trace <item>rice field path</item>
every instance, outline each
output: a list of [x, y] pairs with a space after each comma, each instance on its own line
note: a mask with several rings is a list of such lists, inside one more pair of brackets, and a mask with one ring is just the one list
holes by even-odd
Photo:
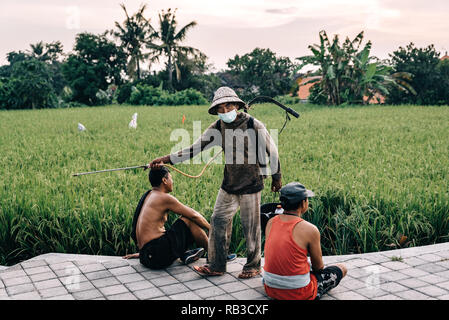
[[[204, 278], [193, 271], [192, 266], [206, 263], [204, 258], [186, 266], [177, 261], [167, 269], [156, 271], [148, 269], [141, 265], [137, 259], [127, 260], [117, 256], [100, 256], [51, 253], [38, 256], [11, 267], [0, 267], [0, 300], [38, 300], [42, 299], [65, 300], [94, 300], [98, 299], [121, 300], [155, 299], [162, 300], [207, 300], [211, 299], [232, 300], [269, 300], [264, 291], [261, 277], [243, 280], [237, 278], [246, 258], [239, 258], [227, 264], [227, 271], [223, 276]], [[347, 264], [348, 273], [338, 286], [324, 296], [322, 300], [369, 300], [373, 299], [388, 300], [449, 300], [449, 243], [372, 253], [323, 257], [326, 266], [338, 262]]]

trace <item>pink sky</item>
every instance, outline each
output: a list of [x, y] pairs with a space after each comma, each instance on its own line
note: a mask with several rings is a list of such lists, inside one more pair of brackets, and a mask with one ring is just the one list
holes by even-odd
[[123, 21], [124, 15], [119, 5], [123, 1], [131, 14], [135, 12], [141, 3], [148, 3], [147, 16], [152, 18], [153, 24], [157, 23], [157, 14], [161, 9], [178, 8], [177, 15], [180, 26], [194, 20], [199, 24], [190, 33], [185, 43], [203, 51], [218, 70], [226, 67], [226, 61], [235, 55], [247, 53], [256, 47], [269, 48], [279, 55], [293, 58], [309, 54], [308, 45], [318, 42], [318, 31], [325, 29], [329, 35], [338, 34], [343, 38], [347, 36], [351, 38], [361, 31], [365, 29], [365, 39], [373, 42], [372, 53], [380, 58], [388, 58], [388, 54], [412, 41], [418, 46], [426, 46], [432, 43], [443, 54], [449, 50], [449, 38], [447, 34], [449, 29], [449, 1], [445, 0], [424, 1], [420, 0], [317, 0], [310, 1], [296, 0], [238, 0], [164, 0], [142, 1], [88, 0], [73, 1], [67, 0], [2, 0], [0, 6], [0, 17], [1, 25], [0, 64], [6, 63], [5, 56], [7, 52], [28, 49], [30, 43], [35, 43], [41, 40], [48, 42], [59, 40], [63, 43], [65, 52], [72, 50], [75, 34], [86, 31], [97, 33], [114, 27], [114, 21]]

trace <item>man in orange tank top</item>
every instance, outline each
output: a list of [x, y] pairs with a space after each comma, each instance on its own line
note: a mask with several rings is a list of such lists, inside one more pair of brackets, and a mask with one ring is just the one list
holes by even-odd
[[[320, 240], [320, 233], [317, 227], [301, 218], [308, 209], [309, 203], [308, 199], [314, 196], [313, 192], [307, 189], [301, 184], [297, 182], [292, 182], [283, 187], [280, 191], [280, 200], [284, 212], [269, 220], [266, 227], [265, 258], [263, 277], [264, 286], [268, 296], [280, 300], [308, 300], [319, 299], [330, 290], [338, 285], [347, 272], [346, 267], [342, 264], [338, 264], [324, 268]], [[311, 266], [306, 258], [310, 255]]]

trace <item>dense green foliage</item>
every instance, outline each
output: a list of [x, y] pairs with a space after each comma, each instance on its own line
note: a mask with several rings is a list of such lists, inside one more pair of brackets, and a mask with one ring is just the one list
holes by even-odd
[[[126, 17], [122, 23], [115, 22], [115, 29], [97, 35], [85, 32], [77, 35], [72, 52], [65, 56], [60, 42], [48, 43], [39, 42], [32, 45], [30, 52], [9, 52], [8, 57], [9, 65], [0, 66], [0, 109], [15, 109], [61, 107], [70, 107], [80, 105], [102, 105], [114, 103], [128, 103], [143, 104], [145, 100], [150, 105], [171, 105], [202, 104], [206, 103], [205, 96], [211, 99], [215, 90], [222, 84], [217, 76], [208, 73], [211, 66], [207, 64], [207, 57], [197, 49], [182, 44], [188, 32], [196, 23], [192, 22], [178, 29], [175, 12], [170, 9], [159, 14], [159, 30], [152, 28], [149, 19], [144, 16], [146, 5], [142, 5], [135, 14], [129, 15], [125, 6], [121, 5]], [[158, 61], [165, 56], [168, 60], [165, 70], [151, 73], [142, 69], [141, 64]], [[131, 95], [133, 90], [142, 94], [135, 94], [131, 102]], [[151, 92], [156, 93], [154, 97], [147, 96]], [[163, 90], [157, 89], [162, 82]], [[107, 36], [112, 35], [117, 43]], [[175, 72], [176, 81], [171, 80]], [[140, 89], [134, 90], [138, 84]]]
[[416, 48], [414, 44], [410, 43], [406, 48], [401, 47], [390, 55], [391, 60], [391, 64], [395, 71], [400, 72], [407, 72], [412, 74], [413, 78], [411, 84], [416, 90], [417, 95], [410, 95], [401, 91], [396, 88], [392, 88], [390, 93], [387, 97], [387, 103], [396, 104], [442, 105], [443, 104], [449, 104], [449, 61], [440, 61], [440, 53], [436, 51], [434, 45], [430, 45], [424, 48]]
[[346, 38], [342, 44], [337, 34], [331, 41], [325, 31], [321, 31], [319, 35], [320, 43], [308, 46], [313, 55], [298, 58], [301, 62], [298, 71], [305, 66], [314, 66], [319, 68], [315, 71], [308, 73], [307, 77], [314, 77], [304, 84], [315, 83], [312, 101], [319, 102], [326, 100], [327, 104], [333, 105], [350, 104], [367, 104], [375, 95], [389, 95], [387, 85], [415, 94], [414, 88], [408, 84], [412, 74], [405, 72], [393, 73], [391, 68], [377, 58], [369, 55], [373, 44], [369, 41], [361, 48], [365, 32], [361, 32], [352, 40]]
[[52, 85], [52, 75], [47, 64], [34, 58], [30, 58], [16, 63], [12, 66], [11, 73], [9, 78], [2, 78], [0, 81], [0, 108], [11, 109], [32, 109], [46, 107], [57, 107], [57, 98], [56, 93]]
[[131, 94], [133, 90], [134, 85], [131, 83], [126, 83], [118, 87], [117, 99], [117, 103], [122, 104], [126, 102], [130, 100]]
[[26, 52], [9, 52], [7, 55], [8, 64], [0, 67], [0, 108], [7, 109], [21, 109], [52, 108], [61, 106], [61, 102], [58, 97], [66, 83], [61, 71], [61, 66], [62, 46], [59, 42], [49, 43], [38, 42], [30, 45], [30, 50]]
[[[221, 86], [222, 84], [218, 76], [209, 72], [210, 66], [207, 62], [207, 57], [203, 55], [190, 57], [186, 56], [180, 56], [177, 61], [178, 77], [175, 81], [172, 82], [172, 89], [179, 91], [191, 88], [199, 91], [210, 101], [212, 101], [215, 90]], [[168, 74], [165, 70], [161, 71], [143, 79], [142, 83], [146, 83], [155, 86], [162, 83], [165, 90], [170, 90]]]
[[294, 104], [298, 104], [300, 101], [299, 97], [296, 96], [292, 96], [288, 94], [286, 95], [284, 95], [275, 97], [275, 100], [285, 105]]
[[[9, 264], [43, 253], [54, 252], [118, 255], [136, 251], [130, 238], [132, 215], [140, 197], [149, 186], [147, 173], [141, 170], [116, 172], [71, 178], [71, 173], [144, 164], [157, 157], [169, 153], [179, 141], [170, 141], [171, 131], [181, 127], [193, 133], [193, 121], [201, 120], [203, 130], [217, 118], [207, 113], [207, 106], [166, 107], [111, 106], [97, 108], [53, 109], [34, 111], [0, 111], [0, 177], [0, 265]], [[318, 226], [322, 234], [323, 255], [344, 254], [382, 250], [448, 241], [449, 227], [449, 139], [447, 127], [449, 120], [449, 108], [408, 106], [394, 107], [320, 107], [300, 104], [291, 106], [301, 114], [300, 119], [293, 119], [278, 139], [284, 184], [299, 180], [318, 195], [311, 202], [311, 209], [305, 218]], [[212, 164], [200, 179], [190, 179], [173, 172], [175, 197], [210, 218], [223, 175], [223, 164]], [[258, 105], [251, 109], [251, 114], [265, 123], [268, 129], [281, 127], [284, 120], [283, 111], [271, 105]], [[230, 250], [241, 254], [246, 251], [238, 213], [235, 217]], [[196, 175], [205, 164], [178, 164], [177, 168]], [[268, 179], [262, 195], [262, 203], [275, 201]], [[134, 111], [139, 114], [137, 130], [129, 130], [128, 124]], [[86, 126], [87, 132], [77, 131], [78, 121]], [[407, 238], [406, 244], [399, 241], [404, 234]], [[176, 217], [170, 215], [169, 224]], [[183, 114], [187, 120], [181, 124]]]
[[129, 103], [135, 105], [199, 105], [203, 105], [207, 104], [207, 101], [202, 94], [198, 91], [194, 89], [187, 89], [173, 93], [163, 90], [161, 86], [156, 87], [145, 85], [138, 84], [132, 92], [129, 99]]
[[285, 94], [289, 92], [294, 83], [292, 78], [295, 66], [288, 57], [277, 57], [275, 53], [268, 49], [255, 48], [252, 52], [245, 54], [241, 56], [237, 55], [235, 57], [228, 60], [227, 65], [235, 83], [230, 83], [230, 87], [237, 87], [238, 94], [244, 99], [247, 100], [257, 95], [263, 95], [272, 97]]
[[63, 73], [73, 91], [73, 100], [90, 105], [101, 103], [96, 95], [99, 90], [106, 90], [110, 84], [121, 84], [121, 73], [126, 63], [126, 56], [121, 48], [107, 38], [105, 34], [96, 35], [88, 33], [81, 33], [77, 35], [73, 53], [69, 55], [66, 62], [63, 66]]
[[308, 102], [313, 104], [320, 105], [325, 105], [328, 103], [328, 99], [327, 98], [321, 89], [319, 85], [315, 83], [315, 84], [311, 86], [310, 90], [310, 94], [308, 98]]
[[[439, 54], [432, 44], [425, 48], [416, 48], [413, 43], [390, 54], [391, 59], [382, 61], [371, 55], [372, 42], [368, 41], [362, 46], [364, 31], [360, 32], [353, 40], [347, 38], [341, 44], [339, 34], [330, 39], [324, 30], [319, 33], [319, 43], [310, 45], [311, 55], [298, 58], [299, 64], [286, 57], [278, 57], [270, 48], [256, 48], [248, 53], [228, 59], [226, 69], [216, 72], [203, 52], [184, 43], [188, 34], [197, 24], [194, 20], [179, 27], [175, 9], [160, 10], [156, 24], [144, 15], [148, 5], [142, 4], [135, 13], [129, 14], [124, 4], [120, 4], [125, 16], [122, 22], [116, 21], [113, 29], [97, 34], [83, 32], [76, 35], [75, 44], [70, 53], [64, 53], [61, 42], [55, 41], [50, 43], [38, 42], [25, 51], [12, 51], [7, 54], [8, 64], [0, 66], [0, 109], [26, 109], [72, 107], [85, 105], [96, 106], [117, 103], [130, 103], [133, 89], [140, 85], [148, 93], [152, 90], [158, 94], [155, 98], [133, 98], [134, 103], [142, 104], [144, 100], [154, 104], [204, 104], [203, 98], [192, 99], [193, 91], [183, 92], [188, 89], [199, 91], [208, 101], [212, 100], [215, 90], [221, 86], [228, 86], [234, 89], [243, 100], [248, 101], [256, 95], [274, 96], [296, 95], [299, 87], [298, 78], [314, 76], [308, 83], [314, 82], [309, 101], [315, 104], [343, 105], [358, 104], [367, 104], [373, 101], [392, 104], [440, 105], [449, 104], [449, 61], [439, 61]], [[315, 67], [313, 72], [298, 74], [304, 66]], [[157, 61], [163, 68], [158, 71], [152, 69]], [[156, 91], [162, 83], [162, 89], [171, 94]]]
[[[64, 54], [62, 44], [58, 41], [50, 43], [45, 43], [41, 41], [35, 44], [30, 45], [31, 50], [29, 50], [27, 56], [38, 60], [46, 63], [47, 67], [49, 68], [50, 74], [51, 84], [56, 94], [59, 95], [67, 84], [67, 82], [64, 77], [62, 73], [62, 63]], [[12, 66], [14, 63], [11, 63]]]

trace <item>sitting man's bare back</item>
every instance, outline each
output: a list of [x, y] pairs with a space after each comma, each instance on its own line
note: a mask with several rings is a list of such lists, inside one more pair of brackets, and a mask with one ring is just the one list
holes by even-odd
[[[139, 253], [128, 255], [123, 258], [139, 258], [141, 263], [149, 268], [156, 269], [166, 268], [179, 258], [186, 264], [194, 261], [201, 257], [207, 249], [208, 243], [208, 237], [206, 233], [203, 229], [209, 230], [210, 226], [206, 219], [199, 213], [193, 209], [183, 204], [173, 196], [169, 194], [173, 189], [173, 181], [170, 173], [168, 169], [164, 167], [150, 170], [149, 179], [153, 189], [143, 195], [136, 209], [133, 221], [133, 230], [132, 237], [139, 249]], [[182, 216], [172, 224], [169, 230], [166, 230], [164, 226], [167, 220], [169, 211]], [[194, 242], [198, 248], [193, 250], [187, 250]]]

